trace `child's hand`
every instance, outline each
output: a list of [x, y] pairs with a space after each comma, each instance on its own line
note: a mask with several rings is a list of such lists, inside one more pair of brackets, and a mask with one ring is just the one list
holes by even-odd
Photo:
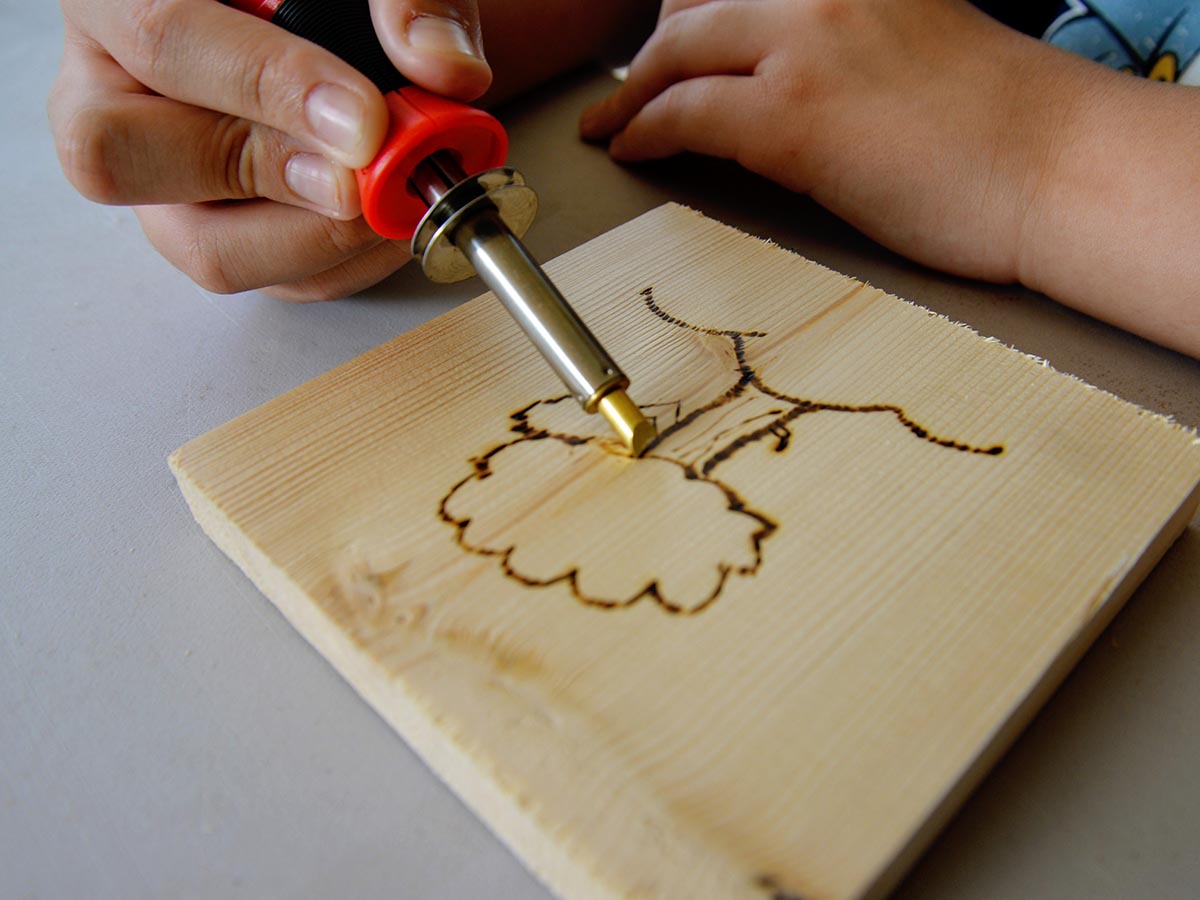
[[893, 249], [939, 268], [996, 280], [1016, 278], [1023, 212], [1034, 190], [1042, 141], [1031, 140], [1027, 123], [1033, 110], [1017, 103], [1022, 44], [1034, 43], [995, 23], [966, 3], [924, 0], [666, 0], [657, 30], [630, 66], [628, 80], [613, 95], [585, 112], [580, 126], [587, 139], [612, 138], [611, 154], [627, 162], [692, 151], [731, 159], [817, 201]]
[[882, 243], [916, 260], [953, 273], [998, 281], [1017, 281], [1092, 315], [1200, 358], [1200, 220], [1196, 136], [1200, 131], [1200, 89], [1135, 78], [1011, 31], [962, 0], [665, 0], [657, 30], [633, 62], [626, 84], [584, 114], [580, 128], [587, 139], [612, 138], [611, 153], [620, 160], [639, 160], [692, 151], [729, 158], [794, 190], [804, 192]]
[[[83, 195], [102, 203], [134, 205], [145, 232], [162, 254], [204, 287], [221, 293], [261, 288], [290, 299], [318, 299], [345, 295], [384, 278], [410, 258], [406, 245], [381, 239], [362, 221], [353, 169], [369, 163], [382, 141], [388, 119], [382, 97], [369, 80], [330, 53], [256, 17], [208, 0], [62, 0], [66, 41], [61, 69], [50, 99], [50, 118], [60, 158], [68, 179]], [[428, 88], [467, 100], [478, 97], [489, 85], [492, 74], [482, 56], [475, 0], [372, 0], [372, 12], [382, 42], [402, 73]]]

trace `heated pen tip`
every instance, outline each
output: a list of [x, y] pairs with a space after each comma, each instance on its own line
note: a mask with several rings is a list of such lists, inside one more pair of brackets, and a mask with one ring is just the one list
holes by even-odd
[[654, 423], [643, 415], [641, 411], [622, 389], [616, 389], [605, 395], [598, 403], [599, 410], [630, 451], [631, 457], [640, 457], [654, 440], [659, 436]]

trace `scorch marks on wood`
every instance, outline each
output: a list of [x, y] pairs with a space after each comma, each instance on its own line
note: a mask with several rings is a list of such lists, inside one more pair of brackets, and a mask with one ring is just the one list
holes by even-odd
[[[752, 445], [772, 441], [775, 454], [783, 454], [792, 442], [791, 426], [802, 416], [821, 412], [891, 415], [913, 436], [943, 449], [990, 456], [1002, 455], [1003, 445], [979, 446], [937, 434], [908, 416], [900, 405], [885, 402], [855, 405], [795, 397], [772, 387], [752, 363], [746, 341], [767, 336], [766, 332], [719, 329], [693, 324], [661, 308], [650, 286], [639, 292], [647, 312], [676, 328], [730, 340], [736, 363], [727, 389], [684, 414], [681, 400], [642, 405], [661, 433], [641, 459], [630, 460], [621, 445], [605, 432], [577, 433], [585, 422], [568, 396], [541, 399], [511, 414], [510, 432], [520, 435], [470, 460], [473, 471], [452, 487], [439, 506], [440, 517], [455, 528], [456, 543], [467, 552], [495, 558], [506, 576], [528, 587], [566, 586], [580, 604], [608, 610], [628, 607], [647, 597], [671, 615], [693, 615], [705, 611], [719, 598], [730, 576], [753, 576], [763, 563], [763, 543], [783, 525], [781, 515], [752, 508], [735, 486], [713, 477], [715, 470]], [[619, 515], [660, 521], [650, 533], [670, 538], [687, 531], [687, 522], [721, 519], [721, 539], [668, 562], [642, 541], [640, 531], [626, 544], [611, 541], [601, 547], [578, 541], [560, 542], [556, 537], [586, 530], [586, 521], [600, 514], [596, 499], [619, 492], [626, 502]], [[732, 427], [714, 413], [740, 404], [750, 414], [737, 417]]]
[[[557, 384], [493, 298], [484, 296], [190, 443], [171, 458], [179, 483], [203, 528], [464, 799], [564, 897], [684, 897], [707, 900], [845, 900], [884, 895], [1193, 515], [1200, 498], [1200, 448], [1194, 435], [919, 308], [679, 207], [665, 206], [549, 264], [551, 275], [633, 378], [633, 393], [659, 421], [664, 435], [647, 460], [611, 454], [603, 423], [554, 396]], [[616, 611], [606, 616], [572, 596], [571, 587]], [[523, 577], [556, 585], [535, 590], [503, 571], [500, 559]], [[465, 552], [455, 538], [503, 553]]]

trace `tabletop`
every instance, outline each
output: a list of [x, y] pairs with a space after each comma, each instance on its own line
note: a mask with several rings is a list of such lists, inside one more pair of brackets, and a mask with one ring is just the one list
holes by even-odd
[[[336, 303], [288, 304], [255, 293], [222, 298], [199, 289], [151, 250], [130, 210], [93, 205], [76, 195], [58, 169], [44, 111], [62, 40], [56, 4], [0, 2], [3, 218], [0, 261], [0, 729], [0, 894], [9, 897], [378, 897], [546, 900], [546, 892], [196, 527], [166, 465], [175, 447], [483, 291], [477, 282], [432, 286], [411, 266], [364, 293]], [[1192, 897], [1200, 881], [1200, 703], [1200, 522], [1195, 520], [897, 890], [899, 898]], [[511, 158], [540, 193], [542, 213], [526, 241], [535, 255], [547, 260], [665, 201], [677, 201], [950, 317], [1142, 406], [1200, 427], [1200, 362], [1147, 343], [1017, 287], [980, 284], [931, 272], [881, 248], [814, 205], [728, 164], [694, 157], [624, 168], [576, 137], [575, 120], [583, 106], [612, 88], [607, 73], [579, 72], [497, 111], [512, 139]]]

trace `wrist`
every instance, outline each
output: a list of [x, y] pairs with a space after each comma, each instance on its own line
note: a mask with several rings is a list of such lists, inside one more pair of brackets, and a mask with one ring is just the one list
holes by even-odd
[[1060, 67], [1040, 130], [1045, 141], [1042, 162], [1023, 217], [1019, 243], [1018, 276], [1021, 283], [1078, 310], [1195, 356], [1200, 345], [1200, 324], [1195, 285], [1200, 283], [1200, 228], [1193, 213], [1200, 200], [1200, 183], [1196, 178], [1196, 135], [1200, 133], [1200, 93], [1195, 88], [1147, 81], [1071, 55]]
[[1029, 289], [1051, 294], [1060, 278], [1056, 271], [1062, 260], [1060, 253], [1064, 232], [1078, 216], [1085, 215], [1085, 193], [1079, 183], [1080, 169], [1086, 169], [1087, 145], [1091, 135], [1094, 109], [1111, 78], [1124, 78], [1101, 65], [1041, 43], [1037, 69], [1024, 78], [1023, 105], [1026, 111], [1021, 135], [1026, 144], [1026, 179], [1014, 255], [1016, 280]]

